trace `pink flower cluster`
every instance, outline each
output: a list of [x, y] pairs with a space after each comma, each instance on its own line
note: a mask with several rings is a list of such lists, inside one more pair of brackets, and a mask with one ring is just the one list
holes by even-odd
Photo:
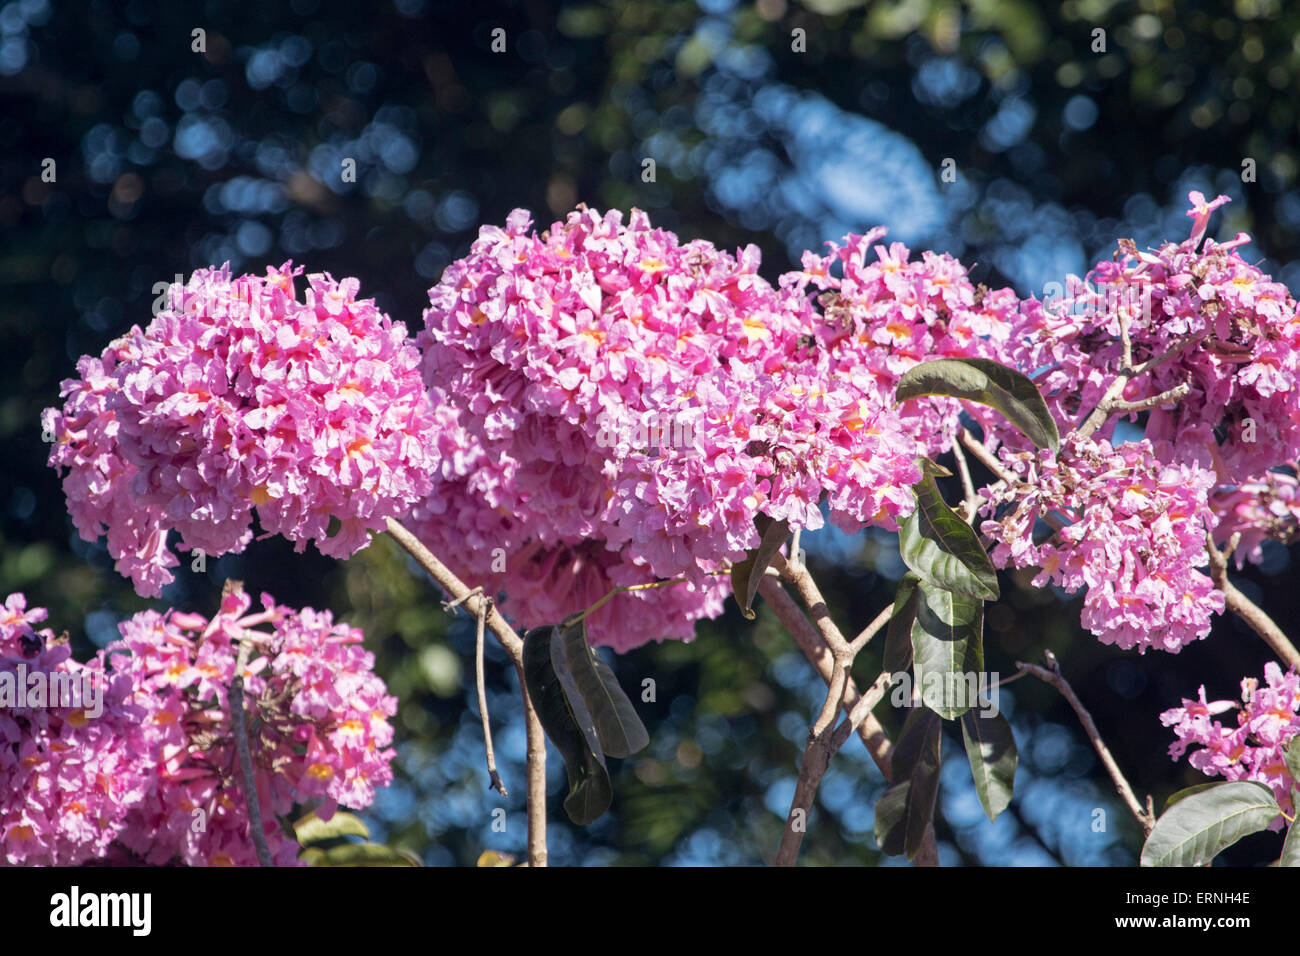
[[[105, 674], [100, 658], [83, 665], [72, 659], [67, 641], [56, 639], [49, 629], [33, 629], [48, 616], [43, 608], [27, 610], [24, 595], [10, 594], [0, 612], [0, 862], [12, 865], [67, 865], [105, 856], [117, 835], [127, 826], [131, 810], [148, 792], [150, 766], [145, 753], [144, 710], [133, 702], [129, 677]], [[65, 697], [75, 687], [80, 701]]]
[[[1262, 687], [1254, 677], [1241, 680], [1242, 704], [1229, 701], [1207, 702], [1204, 685], [1200, 688], [1198, 700], [1183, 699], [1181, 707], [1171, 709], [1159, 715], [1163, 725], [1173, 727], [1176, 738], [1169, 751], [1175, 761], [1192, 745], [1200, 746], [1188, 758], [1190, 764], [1208, 776], [1221, 776], [1230, 781], [1254, 781], [1270, 786], [1285, 814], [1294, 815], [1290, 792], [1299, 784], [1292, 777], [1285, 763], [1285, 753], [1292, 740], [1300, 733], [1300, 677], [1294, 669], [1284, 674], [1276, 663], [1270, 662], [1265, 666], [1265, 683]], [[1238, 709], [1236, 726], [1225, 727], [1215, 716], [1233, 709]], [[1278, 816], [1270, 829], [1280, 829], [1285, 818]]]
[[[1222, 195], [1211, 203], [1193, 191], [1191, 215], [1195, 220], [1191, 237], [1181, 243], [1167, 242], [1154, 251], [1139, 251], [1131, 241], [1122, 240], [1113, 261], [1100, 262], [1085, 280], [1069, 277], [1063, 299], [1047, 303], [1031, 300], [1022, 303], [1021, 318], [1008, 344], [1008, 363], [1034, 375], [1064, 433], [1094, 408], [1123, 365], [1122, 332], [1127, 328], [1134, 365], [1167, 357], [1131, 382], [1122, 397], [1133, 401], [1151, 398], [1186, 383], [1191, 389], [1182, 401], [1151, 410], [1145, 432], [1162, 458], [1214, 469], [1220, 482], [1245, 481], [1300, 454], [1300, 328], [1296, 304], [1286, 287], [1241, 258], [1237, 248], [1250, 240], [1244, 232], [1229, 243], [1201, 242], [1212, 210], [1228, 200]], [[1109, 437], [1114, 420], [1099, 434]]]
[[[817, 345], [824, 320], [795, 288], [776, 289], [758, 276], [759, 253], [751, 246], [734, 258], [699, 240], [683, 244], [635, 210], [625, 226], [620, 213], [579, 209], [540, 235], [530, 231], [530, 215], [516, 209], [503, 228], [484, 226], [468, 257], [452, 264], [434, 289], [420, 342], [441, 428], [437, 442], [438, 480], [430, 497], [413, 511], [418, 533], [437, 551], [455, 556], [462, 574], [508, 593], [510, 613], [526, 627], [553, 622], [618, 586], [684, 577], [669, 588], [620, 595], [588, 621], [592, 640], [624, 649], [665, 637], [690, 638], [695, 619], [720, 613], [727, 585], [717, 574], [759, 542], [753, 520], [760, 512], [802, 528], [821, 527], [823, 499], [837, 525], [852, 531], [874, 522], [888, 526], [910, 509], [916, 442], [868, 368], [834, 374], [835, 358]], [[653, 601], [653, 615], [636, 610], [642, 600]]]
[[[1206, 563], [1206, 533], [1215, 523], [1206, 501], [1214, 476], [1194, 465], [1162, 463], [1147, 441], [1111, 446], [1107, 440], [1082, 440], [1072, 436], [1064, 441], [1059, 453], [1002, 451], [1003, 462], [1019, 481], [1014, 488], [999, 488], [982, 511], [990, 516], [998, 506], [1013, 504], [999, 520], [986, 520], [980, 527], [996, 544], [990, 555], [997, 567], [1039, 567], [1033, 585], [1060, 584], [1068, 593], [1086, 587], [1081, 621], [1103, 642], [1144, 651], [1150, 647], [1173, 652], [1208, 635], [1213, 615], [1224, 610], [1224, 596], [1198, 568]], [[1061, 526], [1048, 540], [1035, 544], [1034, 526], [1039, 518]]]
[[286, 265], [265, 275], [231, 278], [228, 268], [196, 271], [186, 286], [171, 287], [168, 307], [142, 332], [138, 327], [110, 345], [99, 359], [84, 356], [77, 366], [81, 377], [63, 382], [64, 409], [46, 409], [42, 420], [55, 441], [49, 464], [68, 471], [63, 484], [75, 525], [88, 541], [107, 533], [109, 552], [142, 595], [157, 596], [177, 562], [165, 542], [169, 529], [180, 532], [179, 548], [214, 555], [240, 551], [250, 542], [253, 509], [266, 533], [283, 533], [301, 549], [311, 539], [323, 553], [344, 558], [368, 544], [368, 531], [382, 529], [386, 518], [399, 516], [429, 490], [433, 420], [418, 372], [418, 354], [402, 328], [377, 310], [371, 300], [357, 300], [358, 281], [312, 274], [303, 301], [297, 300], [293, 279], [300, 271]]
[[1295, 540], [1300, 529], [1300, 482], [1293, 473], [1269, 471], [1256, 480], [1236, 485], [1221, 486], [1210, 496], [1210, 506], [1220, 518], [1215, 537], [1217, 544], [1226, 545], [1237, 532], [1242, 535], [1236, 553], [1238, 569], [1248, 560], [1256, 564], [1263, 559], [1262, 542], [1269, 539], [1288, 544]]
[[[898, 380], [910, 369], [923, 362], [943, 358], [981, 358], [999, 360], [1018, 314], [1019, 300], [1012, 289], [991, 290], [971, 284], [964, 266], [952, 256], [925, 251], [914, 261], [903, 243], [873, 246], [886, 232], [878, 227], [863, 235], [850, 235], [823, 257], [805, 251], [801, 271], [783, 275], [781, 285], [804, 293], [810, 286], [825, 291], [817, 297], [822, 311], [817, 331], [818, 346], [831, 355], [830, 374], [874, 395], [882, 406], [893, 406]], [[916, 440], [916, 454], [934, 458], [950, 449], [963, 405], [952, 399], [930, 398], [909, 402], [902, 410], [902, 427]], [[1007, 428], [1000, 417], [983, 406], [971, 404], [964, 409], [987, 428]]]
[[[316, 813], [327, 819], [340, 803], [357, 809], [372, 803], [376, 788], [391, 782], [393, 699], [373, 671], [373, 657], [360, 647], [361, 633], [309, 608], [298, 613], [262, 595], [263, 610], [249, 614], [250, 598], [238, 590], [224, 596], [220, 613], [210, 621], [198, 614], [142, 612], [120, 626], [122, 637], [86, 667], [107, 678], [112, 691], [102, 717], [68, 716], [54, 710], [36, 715], [0, 713], [0, 762], [16, 753], [17, 769], [2, 766], [7, 786], [1, 811], [0, 852], [8, 862], [71, 865], [94, 859], [194, 865], [256, 865], [231, 722], [229, 696], [241, 635], [246, 635], [255, 649], [244, 675], [248, 731], [266, 839], [277, 865], [296, 864], [297, 844], [283, 833], [276, 817], [310, 801], [321, 803]], [[11, 597], [4, 631], [28, 629], [20, 596]], [[77, 671], [65, 645], [44, 651], [52, 668]], [[0, 649], [7, 656], [12, 639]]]

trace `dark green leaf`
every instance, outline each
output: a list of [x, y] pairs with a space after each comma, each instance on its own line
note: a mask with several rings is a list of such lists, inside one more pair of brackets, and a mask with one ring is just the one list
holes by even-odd
[[901, 579], [895, 594], [893, 610], [887, 627], [883, 661], [884, 668], [894, 674], [907, 670], [912, 661], [912, 629], [919, 600], [917, 585], [920, 579], [910, 570]]
[[586, 712], [580, 695], [575, 694], [575, 704], [584, 710], [580, 718], [570, 706], [552, 663], [552, 642], [561, 628], [541, 627], [526, 632], [524, 639], [524, 674], [529, 693], [547, 736], [556, 747], [564, 761], [570, 789], [563, 806], [573, 822], [583, 826], [591, 823], [606, 811], [612, 802], [612, 787], [593, 722]]
[[945, 503], [933, 477], [927, 474], [913, 488], [917, 506], [913, 513], [901, 523], [899, 536], [900, 552], [904, 562], [923, 581], [940, 588], [983, 599], [998, 599], [999, 590], [996, 572], [975, 531]]
[[1200, 866], [1208, 863], [1221, 852], [1245, 836], [1264, 829], [1279, 813], [1279, 806], [1270, 789], [1260, 784], [1242, 781], [1221, 783], [1183, 797], [1158, 819], [1142, 850], [1140, 862], [1142, 866]]
[[919, 599], [912, 634], [914, 678], [924, 704], [945, 719], [955, 719], [977, 703], [979, 677], [983, 670], [982, 627], [983, 602], [978, 598], [953, 593], [920, 581], [918, 588]]
[[1168, 798], [1164, 806], [1165, 813], [1178, 802], [1186, 797], [1191, 795], [1219, 785], [1225, 781], [1209, 781], [1185, 788], [1174, 793]]
[[910, 859], [916, 855], [932, 818], [939, 785], [941, 720], [928, 709], [918, 707], [911, 710], [897, 740], [892, 762], [893, 782], [878, 799], [875, 808], [874, 832], [881, 850], [888, 855], [897, 855], [905, 852]]
[[936, 359], [917, 365], [902, 376], [896, 389], [897, 402], [928, 395], [942, 395], [976, 402], [994, 408], [1038, 447], [1056, 450], [1059, 446], [1059, 434], [1056, 424], [1038, 388], [1024, 374], [992, 360], [977, 358]]
[[[551, 646], [552, 664], [575, 714], [582, 717], [584, 709], [592, 722], [600, 749], [605, 755], [622, 758], [638, 752], [648, 744], [649, 736], [631, 701], [622, 690], [608, 664], [597, 655], [589, 645], [584, 618], [556, 629]], [[583, 707], [576, 706], [575, 695], [581, 698]]]
[[[1284, 843], [1282, 853], [1277, 865], [1285, 867], [1300, 867], [1300, 822], [1291, 822]], [[1293, 814], [1300, 808], [1300, 788], [1293, 788], [1291, 792], [1292, 810]]]
[[1284, 760], [1293, 780], [1300, 784], [1300, 735], [1292, 739], [1284, 752]]
[[789, 533], [788, 523], [784, 521], [774, 521], [766, 515], [758, 514], [755, 518], [755, 525], [761, 537], [760, 545], [749, 552], [744, 560], [732, 566], [730, 577], [734, 595], [745, 619], [755, 619], [752, 602], [767, 568], [785, 541]]
[[974, 780], [981, 804], [989, 820], [993, 821], [1011, 803], [1018, 757], [1014, 737], [1008, 721], [1000, 714], [985, 714], [978, 708], [972, 708], [960, 717], [963, 737]]
[[313, 812], [302, 817], [293, 824], [297, 841], [303, 846], [315, 843], [321, 843], [349, 836], [357, 836], [368, 839], [370, 835], [368, 829], [360, 818], [347, 812], [337, 811], [329, 821], [323, 821]]

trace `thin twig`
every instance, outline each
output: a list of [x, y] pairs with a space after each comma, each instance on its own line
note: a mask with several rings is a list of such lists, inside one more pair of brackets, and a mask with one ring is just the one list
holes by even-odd
[[[253, 644], [251, 639], [241, 634], [235, 670], [229, 692], [229, 699], [234, 740], [238, 755], [251, 836], [256, 849], [257, 858], [261, 867], [273, 867], [274, 863], [267, 844], [260, 809], [260, 804], [248, 738], [244, 705], [244, 673], [248, 665]], [[224, 593], [236, 593], [242, 589], [241, 582], [227, 581]]]
[[958, 440], [983, 465], [1009, 487], [1014, 487], [1023, 483], [1016, 475], [1009, 470], [983, 445], [965, 427], [958, 433]]
[[894, 608], [893, 601], [883, 609], [871, 623], [867, 625], [849, 645], [850, 653], [855, 657], [875, 635], [884, 626], [888, 623]]
[[489, 596], [486, 600], [487, 608], [480, 604], [480, 611], [477, 616], [475, 660], [477, 698], [484, 735], [486, 761], [490, 779], [489, 787], [496, 790], [504, 797], [508, 797], [508, 792], [498, 772], [496, 763], [486, 695], [484, 664], [485, 625], [488, 610], [493, 602]]
[[1120, 327], [1120, 332], [1122, 348], [1121, 367], [1126, 370], [1131, 369], [1133, 365], [1132, 360], [1132, 349], [1131, 338], [1128, 326], [1127, 317], [1121, 308], [1117, 313]]
[[1206, 544], [1212, 581], [1224, 595], [1226, 609], [1230, 610], [1240, 618], [1266, 642], [1270, 648], [1288, 668], [1300, 668], [1300, 652], [1273, 619], [1234, 585], [1228, 578], [1227, 563], [1228, 556], [1235, 550], [1239, 537], [1235, 536], [1223, 553], [1214, 544], [1212, 534], [1207, 531]]
[[1105, 392], [1095, 408], [1083, 421], [1075, 432], [1079, 438], [1086, 439], [1103, 426], [1115, 410], [1129, 381], [1155, 368], [1179, 354], [1189, 346], [1202, 339], [1206, 333], [1197, 334], [1181, 337], [1162, 353], [1136, 366], [1122, 368]]
[[[759, 592], [792, 637], [801, 651], [818, 672], [824, 682], [829, 686], [833, 678], [834, 658], [816, 629], [783, 586], [774, 577], [764, 576], [760, 583]], [[858, 732], [869, 754], [887, 780], [891, 777], [892, 743], [881, 725], [871, 715], [859, 725]], [[861, 698], [861, 694], [851, 676], [846, 677], [843, 706], [851, 709]]]
[[[465, 606], [471, 614], [478, 614], [483, 601], [482, 595], [476, 595], [407, 529], [395, 519], [387, 518], [387, 531], [430, 575], [442, 589]], [[522, 665], [522, 640], [497, 609], [493, 605], [487, 615], [486, 624], [516, 662]]]
[[963, 489], [966, 512], [966, 520], [973, 523], [978, 507], [979, 498], [974, 487], [968, 462], [959, 441], [952, 444], [952, 451], [957, 463]]
[[527, 739], [526, 769], [528, 781], [527, 809], [529, 866], [545, 866], [547, 858], [546, 833], [545, 735], [528, 691], [523, 666], [523, 642], [494, 605], [479, 594], [475, 594], [407, 529], [395, 519], [387, 518], [387, 531], [430, 575], [455, 601], [463, 603], [470, 613], [484, 615], [486, 627], [491, 630], [510, 655], [517, 671], [526, 719]]
[[1176, 402], [1185, 397], [1190, 391], [1190, 383], [1183, 383], [1154, 396], [1134, 401], [1118, 400], [1112, 401], [1110, 407], [1113, 413], [1132, 413]]
[[1149, 835], [1155, 823], [1155, 816], [1142, 806], [1101, 737], [1091, 716], [1060, 671], [1058, 662], [1050, 651], [1046, 651], [1044, 656], [1048, 666], [1033, 665], [1017, 661], [1016, 665], [1019, 670], [1029, 673], [1057, 689], [1075, 711], [1086, 733], [1115, 784], [1117, 791], [1145, 833]]

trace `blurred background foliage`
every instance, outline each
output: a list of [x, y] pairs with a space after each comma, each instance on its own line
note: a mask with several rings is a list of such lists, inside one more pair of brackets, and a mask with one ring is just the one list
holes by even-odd
[[[64, 11], [45, 0], [0, 3], [0, 437], [4, 444], [0, 593], [23, 590], [86, 655], [116, 636], [116, 621], [146, 606], [114, 572], [103, 548], [75, 536], [37, 422], [80, 357], [149, 317], [154, 285], [211, 263], [254, 272], [291, 258], [313, 270], [360, 277], [363, 293], [414, 330], [431, 286], [485, 223], [527, 206], [543, 226], [576, 205], [647, 209], [656, 224], [730, 248], [757, 242], [771, 280], [820, 242], [883, 223], [895, 239], [961, 256], [978, 280], [1031, 293], [1108, 255], [1118, 235], [1146, 244], [1186, 235], [1186, 190], [1227, 193], [1235, 200], [1213, 223], [1221, 236], [1250, 231], [1254, 256], [1295, 290], [1300, 286], [1296, 76], [1300, 58], [1300, 7], [1277, 0], [1224, 2], [967, 0], [807, 0], [474, 4], [405, 0], [170, 4], [95, 0]], [[551, 860], [558, 864], [754, 864], [774, 854], [821, 683], [767, 612], [746, 623], [733, 608], [687, 643], [647, 647], [612, 661], [630, 694], [652, 677], [656, 700], [640, 705], [653, 739], [646, 752], [616, 765], [614, 810], [588, 829], [570, 827], [557, 807], [564, 771], [552, 750]], [[365, 815], [373, 833], [435, 864], [472, 864], [484, 849], [522, 851], [524, 737], [513, 670], [490, 644], [488, 681], [509, 799], [488, 791], [473, 700], [471, 622], [442, 612], [436, 591], [386, 538], [342, 565], [271, 538], [180, 578], [156, 604], [212, 612], [227, 576], [289, 604], [325, 607], [364, 630], [392, 691], [400, 697], [398, 780]], [[1004, 601], [987, 612], [987, 667], [1004, 675], [1051, 647], [1138, 791], [1157, 799], [1203, 778], [1165, 756], [1169, 738], [1156, 716], [1205, 683], [1211, 698], [1236, 698], [1240, 676], [1262, 676], [1265, 646], [1233, 619], [1178, 656], [1137, 655], [1102, 646], [1078, 627], [1078, 603], [1004, 575]], [[1140, 839], [1067, 706], [1048, 688], [1026, 679], [1004, 688], [1001, 704], [1015, 726], [1022, 759], [1014, 806], [992, 826], [982, 817], [957, 735], [948, 734], [938, 835], [944, 864], [1133, 864]], [[849, 742], [824, 781], [803, 853], [807, 864], [878, 863], [871, 808], [884, 783], [861, 746]], [[815, 573], [844, 626], [862, 625], [890, 600], [901, 569], [892, 535], [805, 535]], [[1294, 632], [1299, 598], [1285, 548], [1274, 547], [1241, 586]], [[1278, 837], [1265, 833], [1238, 845], [1225, 860], [1254, 865], [1276, 857]], [[869, 683], [880, 661], [866, 652], [857, 675]], [[493, 807], [507, 807], [506, 832], [491, 829]], [[341, 182], [342, 159], [356, 159], [356, 183]], [[493, 29], [506, 30], [507, 52], [491, 52]], [[937, 176], [945, 159], [955, 163], [956, 183]], [[655, 182], [642, 181], [645, 158], [656, 160]], [[45, 159], [55, 160], [56, 181], [41, 181]], [[193, 51], [194, 29], [205, 30], [206, 52]]]

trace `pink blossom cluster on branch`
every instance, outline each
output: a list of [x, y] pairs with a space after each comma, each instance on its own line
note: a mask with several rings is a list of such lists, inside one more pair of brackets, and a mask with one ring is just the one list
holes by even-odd
[[[959, 262], [929, 253], [914, 262], [901, 244], [871, 247], [885, 230], [852, 237], [824, 259], [807, 254], [803, 268], [773, 287], [758, 275], [759, 253], [749, 246], [735, 259], [703, 241], [683, 243], [636, 211], [625, 226], [620, 215], [582, 209], [537, 236], [526, 211], [516, 209], [503, 229], [486, 225], [468, 257], [452, 264], [433, 291], [422, 336], [426, 376], [439, 404], [441, 469], [434, 493], [414, 512], [421, 539], [458, 560], [464, 574], [508, 593], [507, 611], [527, 626], [552, 622], [588, 605], [611, 587], [685, 576], [688, 585], [622, 595], [587, 619], [592, 640], [625, 649], [664, 636], [690, 638], [695, 618], [718, 615], [728, 585], [715, 575], [759, 543], [753, 520], [760, 513], [796, 528], [819, 528], [825, 501], [833, 523], [851, 533], [873, 523], [891, 528], [913, 508], [909, 486], [921, 477], [913, 459], [950, 445], [960, 405], [940, 399], [901, 414], [894, 409], [893, 386], [905, 370], [934, 354], [990, 356], [1005, 336], [1016, 299], [1008, 290], [985, 295], [972, 286]], [[495, 547], [511, 555], [504, 571], [492, 567]], [[644, 601], [654, 602], [653, 615], [632, 610]], [[829, 291], [812, 302], [807, 286]]]
[[1210, 499], [1211, 508], [1220, 516], [1214, 539], [1221, 545], [1228, 543], [1236, 533], [1242, 534], [1235, 558], [1239, 569], [1247, 561], [1258, 563], [1263, 559], [1262, 544], [1266, 539], [1288, 544], [1295, 540], [1300, 527], [1300, 483], [1294, 473], [1270, 470], [1255, 480], [1239, 484], [1220, 486]]
[[[199, 270], [146, 330], [134, 329], [64, 383], [65, 408], [45, 412], [75, 525], [88, 540], [107, 533], [109, 551], [142, 594], [155, 595], [171, 577], [167, 532], [180, 532], [180, 550], [239, 551], [250, 541], [253, 511], [264, 529], [340, 557], [353, 554], [388, 517], [401, 517], [463, 577], [508, 596], [503, 609], [524, 627], [556, 622], [618, 587], [681, 579], [672, 587], [621, 594], [589, 617], [591, 639], [624, 650], [662, 637], [690, 638], [697, 619], [720, 615], [729, 586], [724, 571], [757, 544], [756, 515], [815, 530], [828, 520], [850, 534], [872, 524], [891, 529], [912, 510], [917, 457], [950, 449], [961, 414], [972, 417], [1027, 481], [1052, 476], [1029, 497], [1002, 487], [987, 504], [1020, 510], [996, 524], [1002, 564], [1047, 562], [1037, 580], [1088, 589], [1084, 623], [1106, 642], [1174, 650], [1205, 634], [1222, 601], [1205, 578], [1203, 534], [1226, 510], [1245, 516], [1278, 482], [1266, 470], [1300, 452], [1299, 321], [1287, 290], [1239, 257], [1240, 244], [1203, 240], [1214, 203], [1193, 192], [1192, 236], [1147, 253], [1126, 242], [1084, 280], [1070, 278], [1068, 300], [1047, 303], [973, 285], [957, 259], [881, 243], [883, 229], [847, 237], [773, 285], [761, 277], [755, 247], [730, 254], [652, 226], [646, 215], [578, 209], [538, 234], [526, 210], [514, 210], [503, 227], [489, 225], [433, 289], [416, 344], [344, 281], [313, 275], [299, 303], [290, 266], [232, 279], [227, 270]], [[1184, 385], [1189, 395], [1150, 410], [1145, 443], [1109, 445], [1117, 415], [1101, 426], [1098, 445], [1067, 442], [1060, 458], [1016, 459], [1027, 441], [987, 407], [942, 397], [893, 402], [898, 378], [920, 362], [939, 357], [993, 359], [1032, 375], [1067, 437], [1131, 360], [1153, 368], [1130, 378], [1121, 399], [1135, 402]], [[1032, 545], [1033, 517], [1051, 510], [1074, 523], [1043, 548]], [[1109, 573], [1088, 573], [1084, 554]]]
[[[1215, 472], [1217, 483], [1244, 482], [1300, 455], [1300, 322], [1296, 322], [1297, 304], [1285, 286], [1243, 259], [1238, 249], [1250, 240], [1244, 232], [1226, 244], [1202, 239], [1212, 210], [1228, 201], [1223, 195], [1208, 204], [1200, 193], [1192, 192], [1194, 226], [1190, 238], [1145, 252], [1126, 239], [1120, 241], [1113, 260], [1099, 262], [1085, 280], [1069, 276], [1063, 299], [1052, 301], [1025, 300], [1004, 361], [1035, 379], [1065, 433], [1094, 408], [1124, 363], [1123, 329], [1131, 339], [1131, 359], [1136, 365], [1176, 349], [1176, 355], [1131, 380], [1121, 398], [1130, 401], [1148, 399], [1185, 384], [1190, 388], [1183, 400], [1150, 410], [1145, 434], [1163, 460], [1193, 464]], [[1113, 417], [1099, 434], [1108, 438], [1121, 415]]]
[[251, 539], [254, 509], [265, 532], [284, 534], [302, 550], [309, 539], [325, 554], [345, 558], [368, 543], [369, 535], [429, 491], [433, 421], [418, 371], [419, 356], [404, 332], [368, 300], [357, 300], [358, 281], [312, 274], [302, 302], [293, 285], [298, 272], [288, 264], [265, 275], [231, 278], [228, 268], [196, 271], [185, 286], [171, 286], [168, 307], [143, 331], [137, 327], [108, 346], [100, 358], [83, 357], [77, 366], [81, 377], [63, 382], [64, 408], [44, 411], [46, 430], [55, 440], [49, 464], [66, 471], [64, 487], [75, 526], [88, 541], [107, 533], [110, 554], [143, 596], [158, 596], [178, 561], [166, 544], [169, 530], [180, 532], [179, 550], [199, 549], [210, 556], [242, 551]]
[[[1256, 678], [1244, 678], [1241, 683], [1241, 704], [1231, 701], [1207, 702], [1204, 685], [1200, 687], [1198, 700], [1183, 699], [1182, 706], [1161, 713], [1161, 723], [1172, 728], [1177, 739], [1170, 747], [1170, 756], [1177, 761], [1190, 746], [1196, 746], [1188, 758], [1189, 764], [1208, 776], [1220, 776], [1229, 781], [1253, 781], [1270, 786], [1284, 814], [1294, 817], [1291, 794], [1298, 783], [1292, 776], [1285, 761], [1286, 748], [1300, 733], [1300, 677], [1294, 669], [1285, 674], [1275, 662], [1265, 664], [1265, 681], [1262, 687]], [[1237, 709], [1236, 726], [1226, 726], [1214, 717]], [[1282, 827], [1285, 818], [1279, 816], [1269, 828], [1276, 830]]]
[[[1058, 584], [1071, 593], [1086, 587], [1081, 621], [1103, 642], [1126, 648], [1153, 648], [1174, 652], [1209, 633], [1213, 614], [1223, 613], [1224, 596], [1197, 567], [1206, 563], [1206, 530], [1215, 524], [1206, 500], [1214, 477], [1193, 465], [1161, 462], [1147, 440], [1118, 444], [1069, 436], [1056, 454], [1049, 450], [1014, 453], [1002, 449], [1002, 459], [1019, 484], [999, 488], [984, 509], [989, 513], [1000, 505], [1010, 505], [1002, 519], [984, 521], [981, 528], [996, 544], [990, 555], [997, 567], [1039, 567], [1033, 585]], [[1067, 523], [1046, 541], [1034, 543], [1035, 521], [1053, 515]]]
[[226, 596], [215, 618], [175, 611], [143, 612], [120, 624], [121, 638], [86, 665], [77, 664], [50, 632], [32, 629], [46, 615], [42, 609], [26, 610], [23, 595], [10, 595], [0, 621], [0, 674], [91, 676], [105, 687], [101, 713], [41, 703], [0, 709], [0, 822], [0, 858], [11, 864], [75, 865], [92, 860], [198, 865], [257, 865], [231, 726], [229, 692], [241, 638], [252, 641], [255, 650], [244, 676], [250, 745], [267, 843], [278, 866], [297, 863], [297, 842], [284, 834], [276, 817], [311, 801], [327, 819], [339, 804], [361, 809], [373, 802], [375, 789], [391, 782], [393, 699], [373, 671], [373, 656], [360, 647], [361, 632], [309, 608], [296, 612], [262, 595], [263, 610], [249, 614], [251, 598], [237, 591]]

